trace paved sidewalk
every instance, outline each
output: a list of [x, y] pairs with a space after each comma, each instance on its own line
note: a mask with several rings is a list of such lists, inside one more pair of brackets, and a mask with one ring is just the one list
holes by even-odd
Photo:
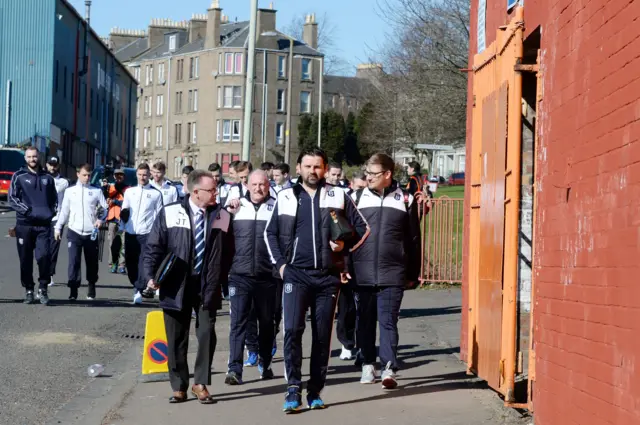
[[[415, 424], [461, 425], [466, 424], [525, 424], [514, 411], [503, 408], [499, 398], [481, 382], [466, 376], [464, 366], [457, 358], [460, 322], [460, 293], [458, 289], [414, 291], [406, 293], [400, 323], [400, 358], [403, 365], [399, 378], [399, 388], [393, 391], [383, 391], [380, 385], [359, 385], [360, 372], [352, 363], [338, 360], [338, 341], [334, 342], [327, 385], [322, 395], [329, 408], [322, 411], [307, 411], [293, 416], [309, 425], [320, 424], [357, 424], [393, 421], [394, 425]], [[228, 387], [223, 383], [228, 353], [228, 315], [222, 313], [217, 326], [219, 341], [214, 360], [214, 372], [210, 390], [218, 402], [212, 406], [200, 405], [192, 396], [189, 402], [172, 406], [166, 402], [171, 393], [168, 382], [136, 384], [102, 421], [103, 425], [130, 424], [164, 424], [259, 423], [263, 425], [279, 424], [286, 420], [295, 420], [285, 416], [281, 409], [286, 386], [283, 377], [282, 351], [277, 352], [274, 368], [277, 378], [270, 381], [260, 381], [256, 368], [247, 368], [244, 373], [245, 385], [237, 387]], [[190, 353], [192, 366], [196, 342], [192, 334]], [[307, 356], [310, 348], [310, 328], [305, 334]], [[303, 367], [304, 372], [308, 372], [308, 358]]]

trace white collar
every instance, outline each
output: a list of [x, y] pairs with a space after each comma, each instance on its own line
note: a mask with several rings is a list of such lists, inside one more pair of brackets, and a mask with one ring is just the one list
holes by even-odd
[[206, 210], [201, 208], [194, 204], [192, 200], [190, 198], [189, 200], [189, 204], [193, 217], [196, 217], [199, 211], [202, 211], [203, 213], [204, 214]]

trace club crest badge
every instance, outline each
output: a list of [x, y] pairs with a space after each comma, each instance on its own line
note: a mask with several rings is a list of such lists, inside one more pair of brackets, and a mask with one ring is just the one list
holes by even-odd
[[293, 287], [294, 286], [290, 283], [286, 283], [284, 287], [284, 292], [287, 293], [292, 293]]

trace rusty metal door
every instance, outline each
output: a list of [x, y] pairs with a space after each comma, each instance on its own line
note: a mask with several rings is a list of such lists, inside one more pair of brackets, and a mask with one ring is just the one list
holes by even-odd
[[516, 359], [515, 345], [517, 269], [518, 202], [511, 201], [519, 199], [519, 173], [521, 134], [521, 81], [514, 69], [522, 55], [523, 10], [518, 7], [515, 17], [509, 25], [498, 30], [496, 40], [481, 54], [474, 57], [474, 105], [472, 129], [471, 188], [469, 243], [469, 341], [468, 369], [487, 381], [490, 386], [505, 395], [505, 400], [512, 401]]

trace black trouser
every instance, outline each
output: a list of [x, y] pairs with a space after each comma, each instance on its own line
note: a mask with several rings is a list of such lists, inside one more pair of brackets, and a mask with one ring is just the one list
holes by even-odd
[[52, 230], [50, 224], [43, 226], [36, 226], [21, 224], [17, 224], [15, 229], [17, 246], [20, 264], [20, 277], [22, 286], [28, 291], [33, 291], [35, 286], [33, 275], [33, 263], [34, 253], [38, 265], [39, 277], [39, 289], [46, 291], [50, 280], [51, 257], [50, 253], [51, 241], [53, 239]]
[[[64, 231], [64, 225], [60, 232], [60, 240], [55, 240], [54, 236], [51, 239], [50, 254], [51, 258], [50, 267], [50, 276], [53, 277], [56, 273], [56, 268], [59, 251], [62, 238]], [[53, 231], [57, 222], [53, 221], [51, 227]]]
[[200, 277], [191, 277], [187, 286], [181, 311], [163, 309], [168, 345], [168, 363], [170, 383], [173, 391], [187, 391], [189, 382], [189, 367], [187, 359], [191, 316], [193, 310], [197, 310], [196, 325], [196, 335], [198, 343], [194, 373], [194, 384], [211, 385], [211, 367], [217, 341], [215, 330], [216, 311], [203, 310], [199, 294]]
[[[282, 320], [283, 308], [282, 298], [283, 294], [283, 281], [280, 279], [276, 279], [276, 298], [274, 312], [274, 340], [280, 330], [280, 325]], [[274, 341], [274, 347], [275, 345], [275, 339]]]
[[71, 288], [79, 288], [82, 280], [81, 271], [81, 256], [84, 251], [86, 271], [86, 279], [90, 285], [94, 285], [98, 280], [98, 251], [99, 249], [98, 240], [91, 240], [91, 235], [81, 235], [69, 229], [67, 237], [68, 243], [69, 262], [68, 269], [68, 286]]
[[147, 287], [147, 282], [143, 282], [143, 258], [146, 251], [146, 243], [148, 235], [138, 235], [125, 233], [125, 260], [128, 277], [131, 283], [137, 291], [141, 292]]
[[338, 339], [345, 348], [349, 350], [354, 350], [356, 346], [356, 323], [357, 313], [355, 299], [353, 291], [350, 285], [342, 285], [340, 289], [340, 294], [338, 300], [338, 311], [336, 327], [336, 331]]
[[325, 384], [330, 352], [330, 344], [337, 297], [339, 292], [340, 280], [337, 275], [329, 274], [325, 271], [296, 269], [288, 264], [284, 271], [283, 303], [285, 375], [289, 385], [302, 386], [302, 339], [305, 328], [305, 319], [307, 308], [311, 308], [312, 343], [310, 361], [310, 377], [307, 387], [309, 392], [320, 392]]
[[229, 370], [241, 375], [243, 370], [243, 351], [249, 319], [252, 308], [256, 315], [259, 329], [258, 336], [258, 345], [259, 361], [266, 369], [271, 363], [271, 353], [274, 337], [273, 314], [275, 303], [276, 284], [274, 278], [270, 275], [262, 277], [251, 277], [235, 275], [230, 275], [229, 280], [230, 306], [230, 353], [228, 366]]
[[358, 288], [358, 300], [357, 304], [358, 314], [357, 339], [358, 346], [361, 350], [365, 364], [374, 364], [376, 360], [376, 322], [379, 322], [380, 336], [380, 343], [379, 356], [383, 368], [391, 361], [391, 367], [394, 371], [398, 369], [396, 354], [399, 340], [398, 327], [399, 314], [404, 292], [404, 288], [396, 286], [374, 288]]
[[247, 351], [254, 353], [258, 353], [259, 349], [258, 328], [258, 317], [254, 306], [251, 300], [251, 305], [247, 321], [245, 337], [245, 344]]
[[111, 260], [111, 264], [121, 267], [125, 267], [125, 262], [123, 244], [123, 235], [124, 233], [120, 231], [118, 222], [108, 222], [108, 230], [110, 245]]

